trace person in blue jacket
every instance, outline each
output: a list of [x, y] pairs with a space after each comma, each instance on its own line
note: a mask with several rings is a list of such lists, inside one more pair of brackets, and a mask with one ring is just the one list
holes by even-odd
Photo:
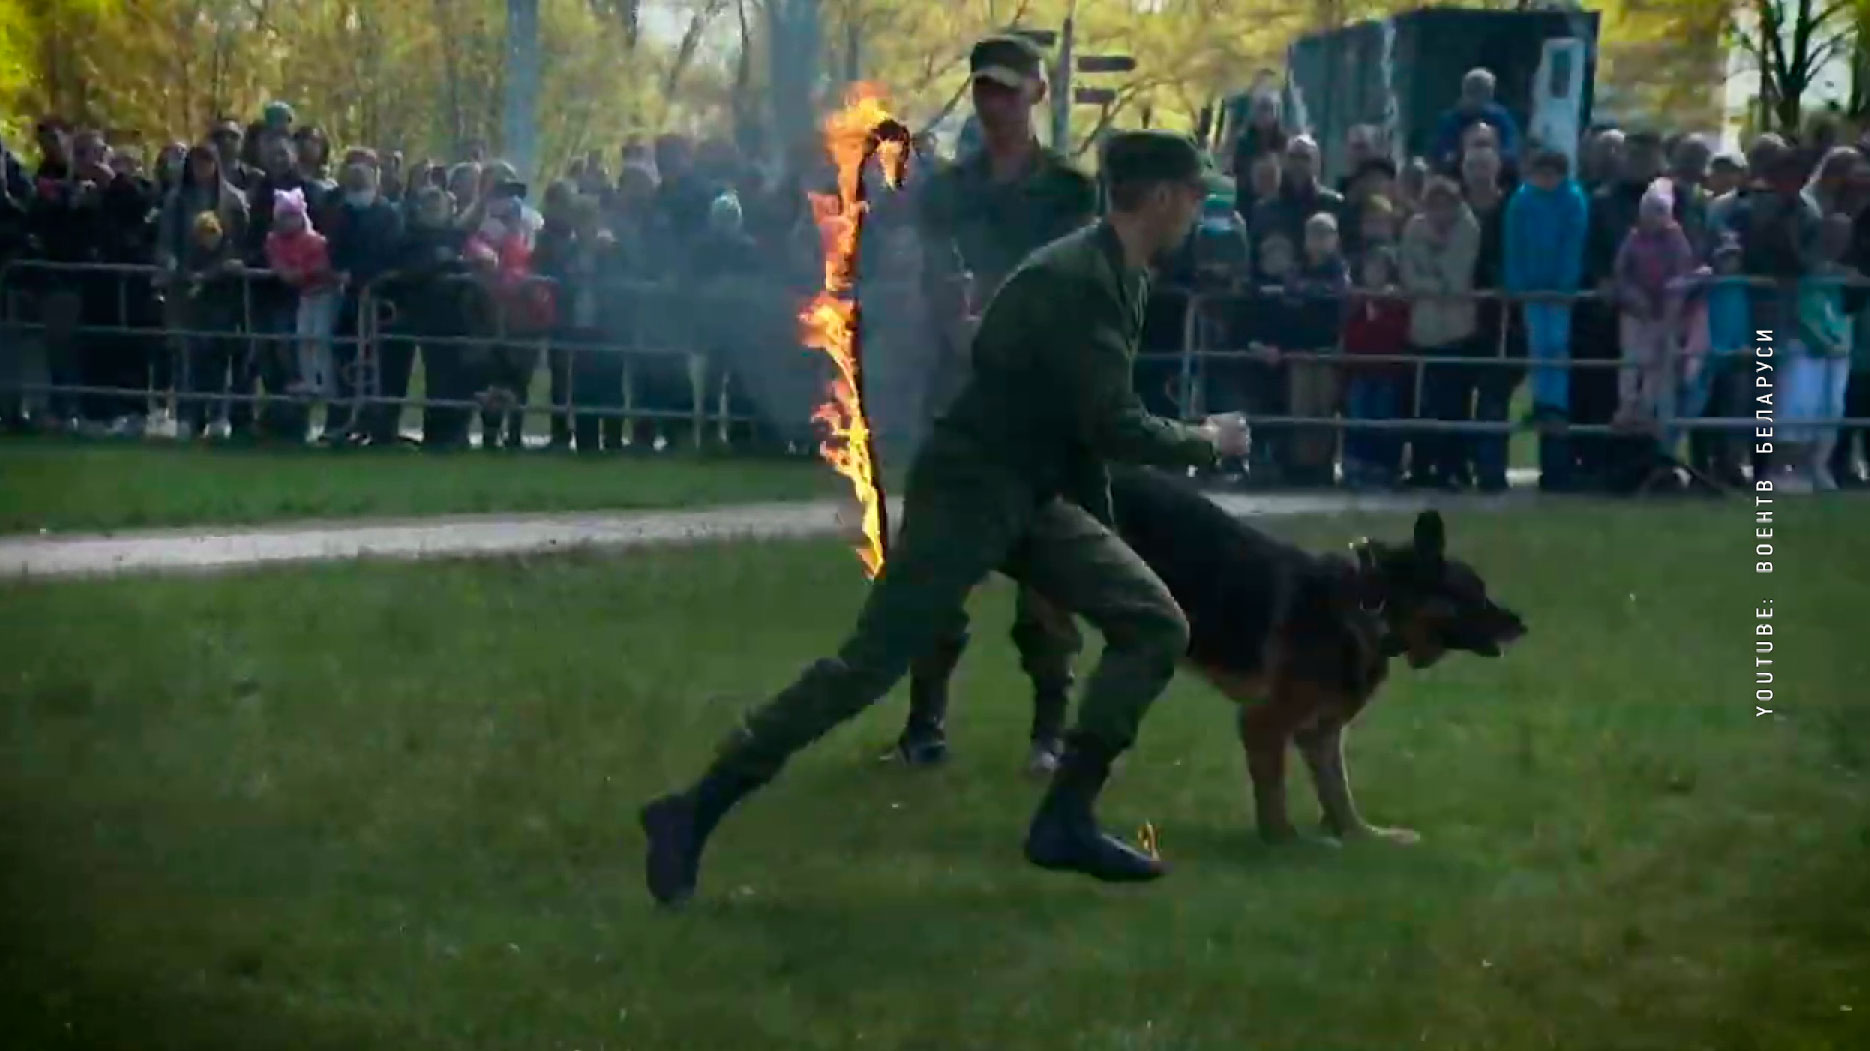
[[1494, 100], [1496, 82], [1493, 73], [1483, 68], [1475, 68], [1463, 77], [1460, 101], [1440, 117], [1434, 137], [1431, 158], [1438, 168], [1453, 175], [1459, 171], [1462, 136], [1472, 124], [1484, 122], [1497, 129], [1502, 160], [1509, 169], [1517, 167], [1522, 136], [1517, 122], [1506, 108]]
[[[1589, 205], [1580, 185], [1571, 177], [1568, 157], [1557, 150], [1541, 149], [1532, 156], [1525, 179], [1509, 200], [1505, 218], [1503, 285], [1510, 294], [1575, 293], [1580, 287]], [[1529, 355], [1532, 362], [1531, 383], [1534, 419], [1538, 422], [1564, 421], [1568, 416], [1571, 301], [1563, 299], [1532, 299], [1522, 305]], [[1543, 435], [1541, 442], [1541, 484], [1562, 484], [1567, 448], [1561, 435]]]

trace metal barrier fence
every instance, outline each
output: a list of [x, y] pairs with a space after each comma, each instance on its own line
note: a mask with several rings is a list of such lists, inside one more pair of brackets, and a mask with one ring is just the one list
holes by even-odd
[[[225, 280], [238, 288], [238, 308], [217, 310], [216, 324], [202, 325], [201, 291], [153, 266], [17, 260], [0, 269], [0, 339], [14, 343], [12, 367], [0, 373], [0, 390], [9, 398], [65, 400], [87, 397], [157, 400], [178, 407], [191, 403], [309, 408], [308, 401], [335, 406], [354, 423], [367, 417], [373, 407], [584, 416], [606, 419], [682, 422], [701, 446], [710, 427], [726, 442], [730, 425], [759, 423], [754, 413], [734, 410], [736, 373], [721, 366], [702, 326], [682, 322], [708, 313], [714, 295], [705, 289], [685, 292], [682, 311], [669, 310], [672, 288], [657, 282], [607, 282], [593, 291], [604, 299], [603, 324], [583, 326], [585, 336], [602, 336], [622, 325], [621, 338], [579, 338], [566, 327], [520, 321], [504, 292], [524, 292], [520, 285], [496, 291], [477, 278], [461, 274], [433, 278], [423, 294], [455, 292], [456, 322], [419, 331], [399, 325], [399, 275], [342, 291], [343, 313], [328, 338], [340, 361], [335, 394], [314, 398], [285, 391], [280, 359], [304, 339], [293, 322], [297, 296], [271, 271], [242, 267], [226, 272]], [[385, 391], [383, 363], [400, 345], [406, 369], [417, 345], [431, 358], [449, 356], [485, 367], [487, 356], [509, 352], [528, 373], [520, 382], [529, 386], [541, 364], [553, 377], [553, 401], [490, 407], [488, 400]], [[146, 341], [166, 347], [168, 382], [153, 358], [142, 386], [75, 383], [79, 352], [85, 338]], [[688, 403], [680, 408], [635, 403], [642, 371], [682, 374]], [[616, 397], [579, 398], [580, 359], [619, 357]], [[42, 383], [23, 375], [17, 346], [21, 334], [36, 334], [45, 346], [45, 379]], [[222, 371], [216, 380], [194, 375], [206, 358]], [[803, 297], [788, 294], [771, 300], [793, 314]], [[558, 288], [551, 278], [531, 277], [523, 287]], [[805, 349], [799, 349], [803, 373], [818, 374]], [[203, 350], [225, 343], [224, 358]], [[622, 300], [633, 301], [635, 309], [617, 309]]]
[[[1525, 352], [1522, 314], [1511, 307], [1532, 304], [1597, 304], [1604, 308], [1610, 330], [1591, 333], [1615, 347], [1615, 307], [1596, 291], [1515, 293], [1485, 289], [1435, 295], [1393, 290], [1378, 293], [1354, 288], [1334, 295], [1351, 302], [1374, 300], [1404, 301], [1447, 300], [1502, 304], [1496, 329], [1489, 337], [1477, 320], [1472, 345], [1485, 337], [1491, 350], [1487, 355], [1422, 353], [1411, 349], [1399, 354], [1346, 354], [1341, 344], [1329, 349], [1278, 352], [1275, 363], [1315, 362], [1339, 371], [1386, 365], [1409, 370], [1418, 404], [1425, 378], [1434, 366], [1528, 373], [1538, 370], [1634, 372], [1649, 367], [1620, 355], [1578, 357], [1579, 331], [1573, 324], [1567, 343], [1569, 351], [1564, 358], [1535, 359]], [[1222, 337], [1215, 343], [1215, 327], [1204, 323], [1213, 305], [1289, 296], [1286, 289], [1242, 287], [1219, 292], [1157, 287], [1152, 294], [1182, 298], [1180, 350], [1140, 353], [1139, 362], [1172, 362], [1178, 371], [1174, 400], [1182, 418], [1193, 420], [1227, 408], [1211, 404], [1203, 366], [1217, 362], [1268, 363], [1268, 355]], [[1531, 428], [1509, 421], [1449, 421], [1425, 419], [1360, 420], [1330, 416], [1283, 415], [1246, 412], [1249, 423], [1266, 427], [1328, 427], [1340, 430], [1447, 431], [1496, 434]], [[1663, 385], [1652, 430], [1753, 430], [1765, 414], [1725, 417], [1678, 415], [1679, 382]], [[1783, 333], [1752, 330], [1747, 347], [1726, 354], [1672, 351], [1661, 372], [1676, 378], [1691, 360], [1700, 367], [1726, 361], [1754, 362], [1759, 344], [1775, 347], [1775, 365], [1791, 341]], [[1718, 277], [1705, 282], [1710, 287], [1723, 285], [1775, 290], [1788, 297], [1797, 284], [1750, 277]], [[1538, 428], [1546, 434], [1628, 434], [1630, 427], [1555, 422]], [[1870, 426], [1870, 417], [1837, 416], [1797, 420], [1804, 427]], [[1870, 279], [1834, 279], [1843, 288], [1870, 288]], [[1664, 338], [1671, 347], [1682, 342], [1681, 330], [1671, 327]], [[1861, 321], [1870, 325], [1869, 306]]]
[[[346, 292], [352, 318], [333, 335], [345, 361], [337, 395], [324, 401], [340, 406], [354, 426], [379, 406], [396, 416], [405, 408], [683, 422], [699, 446], [710, 427], [726, 443], [731, 425], [762, 423], [762, 414], [736, 405], [736, 379], [749, 359], [733, 362], [705, 331], [711, 322], [744, 319], [754, 294], [745, 287], [692, 289], [668, 282], [609, 281], [564, 288], [548, 278], [530, 278], [527, 285], [553, 287], [563, 300], [581, 293], [603, 298], [604, 325], [543, 326], [514, 319], [511, 304], [466, 275], [442, 279], [486, 311], [474, 324], [464, 317], [457, 331], [415, 331], [398, 317], [409, 300], [394, 289], [395, 276]], [[19, 261], [0, 269], [0, 332], [9, 343], [27, 331], [67, 353], [82, 335], [160, 340], [172, 349], [171, 383], [152, 379], [140, 387], [73, 383], [70, 362], [55, 363], [49, 346], [47, 382], [0, 375], [0, 387], [11, 397], [62, 399], [91, 396], [162, 399], [179, 407], [191, 403], [305, 406], [307, 398], [278, 388], [279, 370], [255, 384], [258, 363], [302, 338], [280, 319], [286, 289], [271, 272], [247, 269], [228, 274], [240, 287], [238, 318], [203, 327], [177, 305], [176, 290], [154, 266]], [[1333, 391], [1347, 371], [1386, 366], [1409, 371], [1417, 405], [1435, 369], [1500, 370], [1516, 386], [1519, 372], [1655, 369], [1623, 358], [1579, 355], [1537, 360], [1517, 354], [1511, 326], [1523, 323], [1515, 304], [1598, 302], [1595, 292], [1526, 295], [1484, 291], [1423, 295], [1389, 291], [1382, 298], [1500, 303], [1491, 353], [1344, 354], [1341, 346], [1270, 354], [1232, 341], [1229, 310], [1253, 298], [1285, 295], [1282, 289], [1204, 291], [1159, 287], [1151, 311], [1180, 309], [1179, 347], [1140, 353], [1137, 366], [1152, 377], [1167, 367], [1166, 401], [1185, 419], [1244, 406], [1218, 404], [1213, 382], [1229, 362], [1261, 366], [1268, 377], [1295, 364], [1332, 377]], [[562, 380], [548, 404], [492, 406], [480, 397], [413, 396], [384, 386], [384, 360], [398, 345], [433, 356], [438, 348], [456, 348], [463, 357], [509, 352], [536, 371], [539, 361]], [[1339, 412], [1334, 392], [1312, 413], [1245, 411], [1254, 428], [1451, 433], [1500, 436], [1532, 425], [1507, 419], [1357, 418]], [[794, 315], [812, 290], [774, 286], [763, 290], [776, 325], [771, 340], [749, 349], [800, 377], [812, 392], [828, 373], [820, 356], [797, 345]], [[1648, 427], [1672, 441], [1689, 430], [1755, 430], [1763, 415], [1682, 417], [1676, 406], [1688, 354], [1660, 366], [1665, 381]], [[672, 364], [687, 377], [686, 406], [641, 405], [637, 373]], [[578, 361], [622, 356], [616, 391], [580, 401]], [[1536, 425], [1541, 434], [1628, 434], [1629, 425], [1547, 420]], [[1796, 421], [1807, 427], [1870, 427], [1863, 417], [1832, 416]], [[207, 387], [192, 372], [205, 362], [225, 372]], [[234, 345], [227, 361], [194, 351], [217, 343]], [[1609, 332], [1581, 333], [1574, 327], [1569, 342], [1575, 352], [1581, 339], [1616, 338]], [[1759, 279], [1719, 278], [1710, 283], [1776, 287]], [[889, 295], [891, 284], [865, 284], [865, 297]], [[567, 330], [621, 336], [615, 339], [570, 337]], [[803, 424], [810, 410], [801, 405], [785, 422]], [[1674, 349], [1681, 333], [1671, 327], [1665, 341]], [[1753, 361], [1752, 347], [1729, 360]], [[114, 315], [116, 324], [97, 323], [99, 313]], [[936, 339], [920, 324], [917, 337]], [[1354, 302], [1371, 294], [1342, 293]]]

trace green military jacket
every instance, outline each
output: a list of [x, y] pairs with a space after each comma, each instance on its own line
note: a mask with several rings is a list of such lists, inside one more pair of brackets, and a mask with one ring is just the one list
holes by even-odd
[[1133, 388], [1133, 363], [1142, 332], [1148, 292], [1147, 271], [1128, 267], [1116, 233], [1101, 221], [1041, 248], [1012, 272], [988, 306], [972, 345], [972, 376], [937, 425], [920, 459], [931, 464], [975, 460], [1011, 484], [1007, 491], [1039, 502], [1060, 495], [1109, 523], [1108, 461], [1178, 466], [1207, 466], [1214, 458], [1212, 443], [1195, 429], [1147, 412]]
[[1041, 149], [1024, 178], [1002, 182], [994, 180], [985, 152], [976, 153], [937, 172], [924, 186], [918, 209], [918, 224], [930, 262], [928, 275], [937, 281], [951, 277], [961, 267], [973, 273], [982, 296], [990, 296], [1025, 257], [1038, 248], [1090, 222], [1096, 215], [1097, 197], [1095, 182], [1055, 151]]

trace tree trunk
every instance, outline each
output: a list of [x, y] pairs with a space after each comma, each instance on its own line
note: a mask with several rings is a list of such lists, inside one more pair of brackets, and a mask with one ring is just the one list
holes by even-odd
[[434, 15], [440, 31], [438, 35], [443, 65], [444, 95], [449, 136], [453, 154], [458, 157], [465, 155], [467, 141], [465, 116], [461, 107], [460, 61], [457, 49], [457, 36], [448, 16], [449, 0], [434, 0]]
[[771, 95], [773, 125], [779, 137], [779, 147], [789, 153], [817, 137], [813, 97], [819, 74], [819, 0], [768, 0]]

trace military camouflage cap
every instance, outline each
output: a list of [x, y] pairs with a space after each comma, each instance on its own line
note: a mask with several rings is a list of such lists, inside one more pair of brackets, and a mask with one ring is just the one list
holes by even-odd
[[1011, 35], [994, 35], [976, 42], [970, 53], [969, 64], [971, 79], [984, 80], [1010, 88], [1019, 88], [1028, 81], [1042, 78], [1042, 58], [1036, 46], [1024, 38]]

